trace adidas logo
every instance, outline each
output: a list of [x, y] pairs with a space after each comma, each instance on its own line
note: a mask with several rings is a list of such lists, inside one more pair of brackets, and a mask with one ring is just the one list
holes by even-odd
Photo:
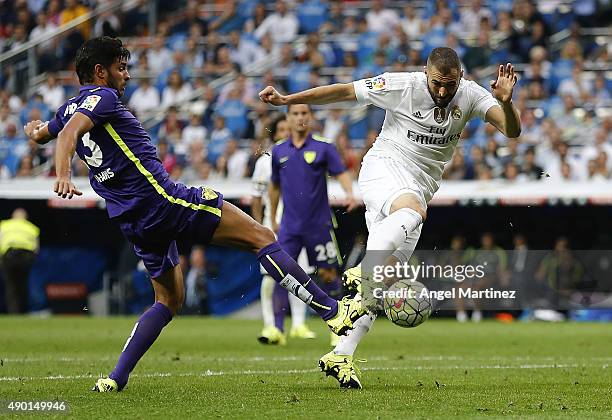
[[412, 114], [415, 118], [422, 119], [423, 119], [423, 117], [420, 112], [421, 111], [417, 111]]

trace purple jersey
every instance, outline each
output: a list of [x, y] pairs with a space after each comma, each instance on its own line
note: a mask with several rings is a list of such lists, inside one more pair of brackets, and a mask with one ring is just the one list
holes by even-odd
[[50, 121], [48, 128], [51, 135], [56, 136], [75, 112], [81, 112], [92, 120], [94, 127], [77, 142], [76, 153], [88, 165], [91, 187], [106, 201], [108, 213], [111, 218], [152, 206], [167, 200], [171, 202], [181, 186], [176, 184], [170, 179], [159, 158], [148, 134], [130, 111], [123, 105], [114, 89], [100, 86], [81, 86], [78, 96], [71, 98], [59, 108], [54, 119]]
[[309, 134], [303, 146], [299, 149], [294, 146], [290, 138], [282, 143], [277, 143], [272, 150], [272, 182], [280, 186], [284, 209], [281, 224], [281, 231], [296, 234], [307, 232], [314, 228], [327, 230], [332, 225], [330, 213], [327, 188], [327, 175], [338, 175], [346, 170], [334, 145], [327, 142], [317, 135], [313, 136]]

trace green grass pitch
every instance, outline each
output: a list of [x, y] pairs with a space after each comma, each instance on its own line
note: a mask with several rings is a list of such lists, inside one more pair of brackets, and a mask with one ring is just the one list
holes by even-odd
[[317, 368], [317, 359], [329, 350], [327, 332], [320, 321], [311, 318], [310, 325], [320, 334], [316, 340], [290, 340], [286, 347], [265, 347], [255, 340], [260, 328], [260, 322], [229, 319], [179, 317], [173, 320], [136, 368], [126, 389], [118, 394], [98, 394], [89, 391], [99, 374], [110, 372], [134, 322], [134, 318], [117, 317], [105, 318], [58, 317], [46, 319], [0, 317], [0, 400], [65, 400], [70, 406], [70, 417], [83, 418], [335, 418], [434, 418], [463, 417], [609, 418], [612, 414], [612, 326], [604, 324], [561, 324], [523, 323], [503, 324], [492, 322], [460, 324], [451, 321], [431, 320], [416, 329], [402, 329], [380, 318], [356, 355], [368, 361], [360, 365], [363, 390], [341, 390], [334, 379], [325, 377]]

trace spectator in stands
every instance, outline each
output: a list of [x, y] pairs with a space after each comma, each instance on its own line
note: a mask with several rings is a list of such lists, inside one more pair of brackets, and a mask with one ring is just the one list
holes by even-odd
[[244, 73], [238, 73], [233, 81], [226, 84], [220, 91], [217, 101], [218, 106], [223, 106], [232, 91], [237, 91], [239, 100], [245, 105], [254, 106], [260, 101], [256, 100], [257, 96], [257, 91], [252, 78], [247, 78]]
[[516, 163], [510, 161], [505, 164], [504, 169], [503, 178], [510, 182], [522, 182], [527, 180], [526, 175], [520, 173], [519, 169]]
[[466, 179], [467, 175], [467, 168], [464, 157], [463, 153], [461, 149], [457, 148], [454, 153], [452, 158], [449, 164], [445, 168], [443, 176], [444, 179], [453, 180], [459, 180]]
[[592, 159], [588, 161], [588, 181], [606, 181], [608, 178], [608, 173], [605, 168], [598, 164], [597, 159]]
[[179, 118], [178, 112], [178, 108], [176, 106], [172, 106], [167, 109], [166, 116], [160, 127], [158, 131], [158, 138], [167, 140], [174, 144], [179, 143], [182, 138], [182, 131], [184, 124]]
[[213, 60], [206, 62], [205, 67], [205, 73], [210, 77], [214, 78], [221, 77], [230, 73], [234, 72], [236, 69], [236, 65], [232, 62], [229, 48], [224, 45], [218, 48], [217, 53]]
[[182, 131], [182, 142], [186, 147], [190, 148], [192, 143], [200, 143], [203, 145], [205, 144], [207, 137], [207, 132], [206, 128], [202, 124], [202, 116], [199, 112], [192, 110], [190, 114], [189, 124]]
[[299, 23], [297, 17], [293, 13], [288, 10], [286, 2], [283, 0], [277, 0], [275, 4], [275, 13], [272, 14], [266, 17], [260, 25], [255, 29], [254, 34], [257, 39], [261, 39], [266, 33], [270, 34], [274, 43], [281, 43], [293, 41], [297, 35], [299, 27]]
[[21, 160], [28, 152], [28, 143], [23, 134], [23, 130], [18, 130], [16, 125], [9, 123], [6, 127], [6, 131], [4, 136], [0, 137], [0, 162], [7, 167], [11, 176], [15, 175]]
[[256, 43], [244, 37], [241, 37], [240, 31], [236, 30], [230, 33], [230, 39], [228, 47], [231, 61], [240, 65], [241, 69], [246, 69], [248, 66], [261, 60], [266, 56], [266, 52]]
[[480, 25], [481, 20], [485, 18], [489, 21], [493, 21], [493, 14], [488, 8], [483, 5], [481, 0], [470, 0], [467, 6], [462, 8], [460, 12], [460, 22], [462, 26], [462, 31], [472, 37], [477, 35]]
[[254, 7], [252, 16], [245, 22], [243, 30], [244, 33], [250, 36], [252, 35], [256, 28], [259, 28], [266, 18], [267, 14], [265, 4], [259, 1]]
[[[90, 39], [91, 29], [91, 20], [89, 20], [79, 25], [64, 38], [62, 52], [62, 61], [67, 66], [72, 60], [75, 53], [85, 40]], [[90, 12], [89, 8], [79, 3], [78, 0], [66, 0], [64, 7], [60, 13], [59, 26], [62, 26], [81, 16]]]
[[218, 158], [224, 153], [228, 141], [232, 138], [232, 133], [225, 125], [225, 118], [220, 114], [215, 114], [214, 121], [214, 128], [211, 133], [210, 137], [210, 141], [208, 145], [207, 157], [208, 161], [216, 167]]
[[341, 158], [343, 163], [351, 175], [352, 179], [357, 179], [359, 172], [360, 166], [360, 162], [359, 157], [357, 153], [353, 148], [353, 146], [346, 132], [347, 131], [341, 131], [336, 138], [336, 147]]
[[14, 175], [18, 178], [31, 177], [33, 176], [33, 160], [31, 155], [27, 154], [21, 158], [16, 175]]
[[372, 0], [370, 9], [366, 14], [365, 18], [367, 22], [368, 31], [378, 33], [387, 33], [391, 34], [395, 27], [400, 25], [400, 19], [397, 13], [394, 9], [386, 8], [384, 0]]
[[57, 28], [57, 26], [48, 20], [47, 14], [44, 10], [37, 13], [36, 18], [37, 25], [32, 30], [29, 35], [29, 40], [47, 40], [40, 43], [37, 49], [38, 64], [39, 68], [47, 71], [56, 70], [57, 63], [56, 50], [58, 43], [59, 45], [58, 39], [51, 39], [51, 35]]
[[172, 53], [165, 45], [165, 41], [164, 37], [158, 35], [154, 39], [152, 47], [146, 51], [148, 65], [152, 73], [156, 75], [161, 73], [171, 67], [173, 62]]
[[335, 142], [339, 135], [345, 130], [346, 126], [343, 115], [342, 114], [342, 110], [338, 108], [334, 108], [329, 111], [324, 121], [322, 133], [323, 137]]
[[521, 171], [529, 180], [540, 180], [544, 175], [544, 171], [535, 162], [535, 150], [533, 147], [529, 147], [525, 152], [522, 164]]
[[238, 87], [235, 87], [228, 92], [226, 99], [222, 104], [218, 103], [216, 112], [223, 116], [227, 127], [231, 131], [233, 136], [239, 139], [243, 138], [247, 130], [248, 126], [247, 114], [248, 110], [246, 105], [242, 102], [241, 97], [242, 92], [240, 91]]
[[21, 125], [20, 120], [16, 116], [12, 114], [9, 106], [7, 102], [3, 102], [0, 106], [0, 138], [6, 136], [8, 126], [11, 125], [17, 127]]
[[55, 73], [48, 73], [45, 82], [39, 87], [38, 92], [42, 97], [44, 103], [52, 110], [56, 110], [62, 105], [66, 98], [66, 94], [63, 87], [57, 82], [57, 77]]
[[204, 49], [198, 43], [196, 38], [191, 37], [186, 40], [186, 44], [185, 51], [181, 51], [180, 54], [183, 56], [178, 58], [176, 54], [173, 55], [176, 67], [177, 58], [181, 61], [183, 66], [185, 66], [188, 71], [189, 75], [192, 75], [194, 70], [202, 68], [204, 65]]
[[297, 7], [297, 16], [299, 23], [299, 32], [308, 34], [317, 32], [328, 19], [328, 6], [327, 1], [319, 0], [302, 0]]
[[576, 62], [573, 67], [572, 72], [572, 77], [562, 80], [558, 88], [557, 94], [560, 96], [571, 95], [577, 103], [583, 103], [588, 101], [590, 97], [592, 89], [591, 83], [584, 77], [581, 62]]
[[232, 180], [243, 179], [246, 175], [247, 164], [249, 157], [248, 152], [239, 148], [237, 140], [231, 139], [227, 142], [224, 154], [226, 163], [227, 173], [227, 179]]
[[177, 162], [176, 156], [171, 152], [169, 144], [166, 140], [161, 139], [157, 145], [158, 156], [163, 165], [165, 170], [170, 174], [173, 170], [173, 169]]
[[158, 108], [160, 104], [160, 96], [158, 91], [155, 87], [151, 85], [150, 79], [147, 77], [142, 77], [139, 81], [139, 86], [132, 94], [128, 102], [129, 106], [134, 112], [140, 116], [149, 111]]
[[490, 45], [489, 41], [491, 36], [490, 33], [480, 31], [477, 35], [477, 41], [476, 45], [467, 48], [462, 60], [469, 74], [473, 75], [480, 70], [490, 65], [491, 61], [491, 57], [493, 50]]
[[203, 35], [206, 35], [208, 32], [208, 27], [207, 22], [199, 17], [199, 6], [198, 1], [193, 0], [189, 0], [185, 9], [184, 10], [184, 15], [179, 17], [179, 21], [173, 25], [170, 32], [173, 34], [178, 34], [186, 36], [190, 31], [190, 27], [195, 24], [200, 27]]
[[426, 22], [417, 14], [417, 10], [412, 4], [408, 3], [403, 10], [404, 16], [400, 20], [400, 24], [403, 31], [411, 40], [420, 38], [425, 31], [426, 26]]
[[117, 15], [112, 11], [106, 11], [100, 15], [96, 18], [93, 30], [93, 37], [105, 36], [116, 37], [119, 33], [121, 29], [121, 23]]
[[188, 82], [184, 82], [183, 78], [178, 70], [172, 70], [168, 77], [168, 85], [163, 89], [161, 105], [165, 107], [168, 107], [172, 105], [180, 105], [188, 101], [192, 94], [192, 87]]

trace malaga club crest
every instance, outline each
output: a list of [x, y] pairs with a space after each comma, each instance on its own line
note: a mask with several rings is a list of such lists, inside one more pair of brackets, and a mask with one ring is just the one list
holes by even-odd
[[312, 164], [316, 158], [316, 151], [305, 151], [303, 155], [303, 156], [305, 160], [308, 164]]
[[207, 187], [203, 187], [202, 190], [202, 199], [207, 200], [212, 200], [218, 197], [218, 194], [213, 190]]
[[434, 120], [439, 124], [441, 124], [446, 118], [446, 110], [443, 108], [438, 107], [434, 108]]

